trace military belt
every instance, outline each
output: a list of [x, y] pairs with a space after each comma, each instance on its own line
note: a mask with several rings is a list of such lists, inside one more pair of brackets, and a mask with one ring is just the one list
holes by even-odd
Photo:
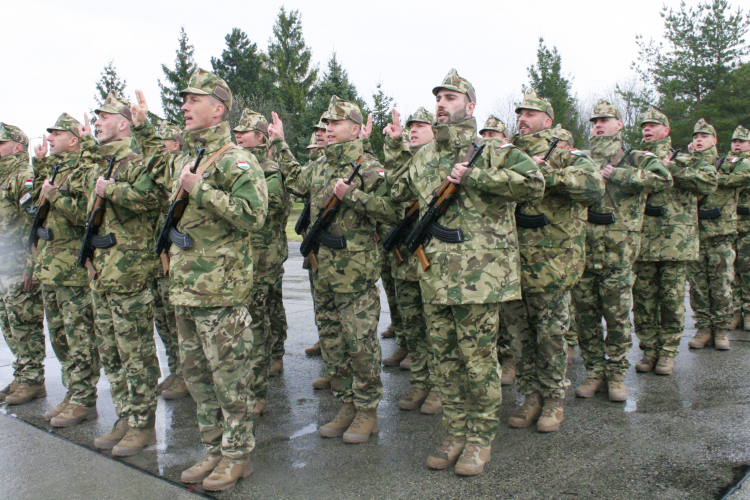
[[316, 239], [317, 242], [327, 247], [334, 249], [342, 249], [346, 248], [346, 239], [342, 236], [336, 236], [322, 230], [318, 232]]
[[750, 216], [750, 207], [737, 207], [737, 215], [744, 216]]
[[698, 209], [698, 215], [699, 219], [704, 220], [711, 220], [716, 219], [721, 217], [721, 211], [717, 207], [713, 209]]
[[663, 216], [665, 212], [663, 206], [660, 206], [648, 205], [648, 203], [645, 207], [645, 215], [653, 217], [656, 217]]
[[549, 221], [544, 214], [540, 214], [532, 215], [523, 214], [517, 207], [515, 213], [516, 222], [517, 226], [525, 228], [538, 228], [543, 227], [549, 224]]
[[114, 246], [117, 242], [114, 234], [111, 233], [105, 236], [95, 235], [91, 236], [91, 246], [98, 249], [105, 249]]
[[448, 243], [459, 243], [464, 241], [464, 236], [462, 230], [459, 228], [448, 228], [437, 223], [433, 222], [427, 229], [428, 233], [439, 240]]
[[47, 229], [42, 227], [38, 227], [36, 231], [37, 236], [41, 239], [48, 241], [52, 240], [53, 238], [52, 232], [51, 229]]
[[613, 212], [605, 213], [601, 213], [595, 212], [589, 209], [587, 218], [588, 222], [598, 225], [606, 225], [613, 224], [616, 220]]
[[177, 228], [172, 227], [169, 232], [169, 240], [181, 249], [186, 250], [192, 248], [193, 244], [193, 241], [189, 234], [185, 233], [181, 233], [175, 229]]

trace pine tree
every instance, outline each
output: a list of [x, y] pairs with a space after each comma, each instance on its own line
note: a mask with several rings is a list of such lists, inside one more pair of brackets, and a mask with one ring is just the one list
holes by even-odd
[[184, 118], [180, 108], [184, 99], [178, 93], [187, 86], [190, 77], [197, 67], [193, 57], [194, 51], [194, 47], [188, 43], [188, 38], [183, 26], [181, 28], [179, 42], [179, 47], [176, 51], [175, 66], [174, 70], [169, 69], [165, 64], [161, 64], [165, 77], [165, 82], [157, 81], [161, 90], [161, 97], [165, 118], [171, 122], [184, 126]]
[[119, 96], [124, 97], [124, 90], [127, 84], [126, 80], [120, 78], [118, 74], [113, 60], [110, 60], [102, 71], [100, 79], [96, 84], [97, 93], [93, 96], [98, 106], [102, 106], [107, 96], [111, 91], [115, 91]]
[[247, 34], [238, 28], [234, 28], [225, 38], [227, 47], [222, 53], [221, 58], [212, 57], [211, 62], [214, 72], [225, 81], [235, 95], [240, 95], [250, 98], [262, 95], [266, 101], [275, 97], [276, 90], [273, 85], [271, 76], [267, 66], [267, 56], [258, 50], [256, 44], [249, 41]]
[[381, 82], [378, 82], [373, 97], [373, 128], [370, 140], [372, 150], [383, 164], [384, 156], [383, 147], [385, 143], [385, 138], [382, 131], [392, 121], [392, 109], [396, 106], [393, 97], [387, 95], [383, 92]]

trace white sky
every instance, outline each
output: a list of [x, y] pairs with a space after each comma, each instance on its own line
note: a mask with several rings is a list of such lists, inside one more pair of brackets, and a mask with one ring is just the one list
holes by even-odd
[[[293, 0], [282, 3], [288, 10], [299, 9], [305, 38], [322, 73], [333, 50], [359, 91], [369, 103], [378, 80], [394, 99], [403, 115], [423, 106], [433, 109], [432, 89], [453, 66], [476, 86], [478, 103], [476, 115], [482, 122], [490, 112], [494, 101], [516, 91], [521, 99], [521, 85], [527, 82], [526, 68], [535, 61], [538, 37], [542, 35], [550, 48], [555, 44], [562, 55], [563, 71], [573, 76], [573, 88], [580, 96], [603, 89], [630, 74], [630, 63], [637, 58], [636, 33], [659, 40], [663, 31], [660, 0], [633, 0], [626, 2], [584, 0], [572, 2], [544, 0], [520, 2], [501, 1], [383, 0], [368, 2], [323, 0], [316, 2]], [[265, 52], [281, 3], [254, 0], [245, 2], [151, 1], [108, 2], [87, 0], [3, 2], [0, 44], [3, 48], [3, 76], [0, 80], [0, 121], [20, 126], [31, 138], [40, 137], [63, 110], [79, 118], [94, 107], [95, 85], [105, 64], [112, 58], [120, 76], [127, 80], [127, 94], [142, 88], [152, 111], [162, 115], [157, 79], [163, 79], [162, 62], [173, 68], [180, 27], [184, 25], [199, 66], [211, 70], [210, 58], [222, 54], [226, 35], [237, 26]], [[679, 0], [666, 0], [666, 5], [678, 8]]]

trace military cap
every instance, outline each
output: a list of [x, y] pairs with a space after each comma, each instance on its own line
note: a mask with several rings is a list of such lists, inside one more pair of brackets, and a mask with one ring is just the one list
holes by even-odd
[[311, 149], [317, 149], [317, 137], [315, 133], [313, 132], [309, 143], [306, 149], [310, 150]]
[[712, 135], [716, 138], [716, 131], [714, 127], [706, 122], [705, 119], [701, 118], [695, 123], [694, 129], [693, 136], [699, 133], [702, 133]]
[[600, 99], [594, 107], [592, 116], [590, 119], [591, 122], [595, 121], [598, 118], [615, 118], [622, 121], [622, 116], [617, 106], [610, 103], [603, 99]]
[[451, 69], [444, 79], [441, 85], [435, 87], [432, 91], [433, 95], [437, 95], [440, 89], [445, 89], [454, 91], [465, 94], [467, 95], [470, 102], [476, 103], [476, 93], [472, 84], [467, 80], [459, 76], [455, 69]]
[[524, 94], [523, 102], [516, 107], [515, 112], [518, 115], [522, 109], [526, 109], [540, 111], [545, 113], [554, 120], [554, 111], [550, 102], [538, 97], [535, 90], [532, 88], [528, 88]]
[[19, 128], [15, 126], [0, 122], [0, 142], [4, 142], [13, 141], [21, 144], [27, 148], [29, 144], [29, 140], [26, 134]]
[[225, 105], [230, 110], [232, 103], [232, 93], [225, 81], [209, 71], [197, 68], [191, 76], [187, 87], [179, 92], [182, 97], [185, 94], [208, 95], [213, 96]]
[[644, 124], [649, 123], [660, 124], [666, 127], [670, 127], [667, 116], [652, 106], [648, 110], [643, 113], [639, 116], [639, 125], [641, 128]]
[[74, 136], [79, 137], [79, 128], [82, 124], [77, 120], [67, 113], [62, 113], [58, 118], [53, 127], [47, 128], [47, 132], [60, 131], [64, 131], [71, 132]]
[[507, 135], [507, 127], [504, 122], [503, 122], [496, 117], [491, 114], [487, 119], [485, 123], [483, 128], [479, 131], [480, 135], [485, 131], [495, 131]]
[[574, 138], [571, 132], [565, 129], [558, 123], [552, 130], [551, 128], [552, 137], [558, 139], [565, 141], [572, 146], [574, 143]]
[[409, 116], [406, 122], [406, 128], [410, 127], [412, 123], [417, 122], [426, 123], [431, 125], [435, 122], [435, 118], [433, 114], [428, 111], [423, 107], [420, 107], [416, 112]]
[[313, 126], [313, 129], [316, 130], [324, 130], [327, 128], [325, 123], [323, 121], [322, 116], [321, 118], [317, 124]]
[[265, 117], [259, 113], [246, 108], [242, 111], [242, 115], [238, 126], [233, 129], [234, 132], [241, 132], [258, 131], [267, 136], [268, 132], [268, 123]]
[[750, 130], [746, 129], [740, 124], [735, 130], [732, 137], [732, 140], [750, 141]]
[[359, 125], [363, 124], [363, 118], [359, 107], [354, 103], [342, 99], [335, 95], [332, 96], [327, 110], [320, 120], [325, 123], [329, 120], [341, 120], [348, 119]]
[[159, 128], [159, 134], [163, 139], [170, 140], [178, 140], [178, 141], [182, 139], [182, 132], [179, 127], [165, 120], [161, 124]]
[[94, 112], [98, 114], [101, 113], [120, 114], [130, 121], [132, 124], [132, 116], [129, 102], [119, 97], [115, 91], [111, 91], [108, 95], [103, 105]]

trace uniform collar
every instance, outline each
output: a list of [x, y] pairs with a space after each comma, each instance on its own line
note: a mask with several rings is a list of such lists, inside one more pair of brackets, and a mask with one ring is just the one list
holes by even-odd
[[446, 150], [453, 151], [462, 149], [469, 146], [477, 137], [477, 126], [475, 117], [469, 117], [459, 121], [447, 123], [434, 123], [432, 126], [435, 137], [435, 142], [439, 150]]
[[549, 149], [551, 140], [553, 135], [551, 129], [546, 129], [529, 134], [519, 135], [514, 136], [512, 143], [531, 156], [542, 156], [546, 154]]
[[693, 156], [698, 158], [714, 166], [718, 157], [718, 152], [716, 146], [712, 146], [712, 147], [703, 151], [694, 151]]
[[325, 155], [328, 161], [329, 162], [338, 165], [347, 164], [351, 162], [356, 162], [364, 153], [363, 141], [359, 139], [355, 139], [355, 140], [327, 145], [325, 149]]
[[206, 149], [206, 153], [210, 154], [218, 150], [225, 145], [232, 142], [232, 138], [228, 121], [221, 121], [218, 125], [204, 129], [192, 131], [186, 131], [184, 136], [187, 152], [190, 156], [194, 156], [196, 146]]
[[269, 148], [267, 144], [263, 144], [255, 147], [246, 148], [250, 153], [254, 155], [259, 163], [264, 161], [268, 158], [269, 154]]
[[651, 141], [641, 141], [641, 149], [645, 151], [650, 151], [660, 159], [666, 158], [670, 153], [670, 149], [672, 145], [671, 138], [667, 137], [668, 138]]
[[612, 136], [594, 136], [590, 138], [591, 150], [591, 155], [593, 159], [600, 162], [603, 160], [612, 161], [624, 148], [624, 143], [622, 133], [620, 132]]
[[124, 137], [99, 146], [97, 151], [100, 156], [105, 157], [109, 156], [113, 157], [115, 161], [117, 161], [125, 158], [133, 152], [133, 137]]

